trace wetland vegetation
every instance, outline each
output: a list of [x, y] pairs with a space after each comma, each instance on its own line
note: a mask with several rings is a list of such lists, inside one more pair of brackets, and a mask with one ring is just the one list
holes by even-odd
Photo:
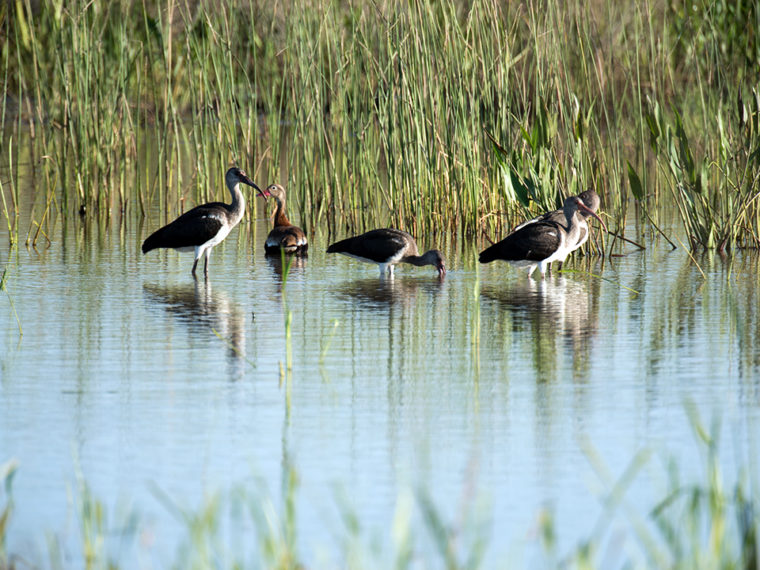
[[[58, 247], [50, 238], [63, 226], [99, 227], [99, 236], [165, 223], [196, 204], [226, 197], [221, 176], [232, 162], [243, 167], [260, 186], [277, 181], [288, 189], [290, 212], [309, 233], [346, 235], [388, 224], [440, 240], [455, 239], [462, 251], [482, 244], [482, 234], [500, 236], [525, 218], [561, 205], [563, 197], [594, 187], [600, 195], [610, 233], [642, 243], [662, 239], [693, 254], [702, 249], [733, 253], [760, 247], [760, 13], [757, 3], [699, 0], [615, 2], [611, 0], [519, 2], [489, 0], [313, 2], [206, 1], [112, 2], [18, 0], [0, 4], [0, 188], [3, 228], [9, 252], [0, 283], [20, 336], [24, 332], [8, 285], [19, 249]], [[619, 481], [609, 477], [602, 460], [589, 450], [588, 457], [606, 486], [597, 530], [570, 552], [557, 546], [558, 530], [549, 512], [537, 525], [547, 566], [597, 567], [611, 550], [607, 522], [622, 511], [638, 549], [621, 556], [621, 566], [757, 568], [758, 563], [757, 466], [741, 464], [738, 480], [724, 481], [718, 463], [717, 424], [708, 430], [691, 410], [692, 426], [705, 460], [698, 485], [683, 483], [676, 458], [666, 464], [667, 487], [645, 521], [625, 503], [626, 488], [650, 460], [636, 454]], [[211, 497], [196, 509], [179, 508], [170, 489], [154, 492], [188, 530], [176, 567], [303, 567], [297, 543], [297, 468], [284, 465], [279, 504], [258, 486]], [[472, 568], [482, 563], [488, 515], [468, 501], [454, 521], [421, 489], [399, 497], [396, 517], [390, 521], [395, 551], [379, 556], [373, 537], [362, 534], [362, 514], [339, 504], [345, 526], [338, 549], [345, 567], [418, 567], [420, 551], [430, 555], [429, 567]], [[82, 479], [71, 494], [87, 568], [120, 567], [118, 545], [140, 537], [140, 513], [110, 513]], [[0, 568], [23, 566], [6, 548], [6, 535], [16, 513], [13, 483], [23, 475], [11, 458], [0, 456]], [[286, 261], [280, 277], [287, 354], [280, 373], [289, 413], [295, 355], [290, 332], [299, 325]], [[230, 519], [249, 530], [256, 551], [220, 551]], [[599, 235], [584, 246], [587, 254], [608, 256], [620, 252], [621, 240]], [[338, 318], [325, 321], [320, 364], [340, 339]], [[471, 312], [473, 335], [460, 337], [480, 351], [480, 310]], [[65, 567], [66, 553], [50, 539], [50, 566]], [[756, 341], [756, 323], [738, 332], [745, 350]], [[256, 218], [259, 205], [251, 198], [247, 218]], [[122, 239], [137, 257], [139, 240]], [[480, 304], [478, 275], [474, 297], [466, 303]], [[693, 298], [688, 273], [682, 290]]]
[[[649, 228], [676, 214], [691, 245], [709, 248], [756, 247], [760, 244], [760, 209], [758, 205], [760, 94], [758, 90], [758, 8], [752, 3], [705, 2], [635, 2], [620, 6], [612, 2], [381, 2], [219, 2], [32, 2], [28, 0], [1, 6], [2, 54], [3, 209], [12, 240], [38, 243], [60, 216], [143, 215], [158, 208], [166, 218], [219, 192], [219, 176], [232, 161], [242, 164], [258, 181], [281, 181], [289, 188], [294, 210], [308, 227], [323, 223], [360, 230], [384, 222], [419, 232], [500, 233], [527, 215], [561, 205], [561, 197], [594, 186], [615, 231], [622, 234], [629, 207]], [[36, 183], [30, 190], [17, 187], [19, 163], [34, 165]], [[17, 219], [21, 192], [34, 192], [29, 219]]]

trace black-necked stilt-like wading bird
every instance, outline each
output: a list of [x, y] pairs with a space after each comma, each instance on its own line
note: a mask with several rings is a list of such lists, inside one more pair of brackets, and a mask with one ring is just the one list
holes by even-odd
[[[587, 218], [597, 211], [600, 205], [600, 196], [592, 189], [582, 192], [578, 196], [589, 210], [578, 210], [581, 216], [579, 221], [580, 231], [578, 239], [574, 247], [570, 248], [564, 259], [558, 259], [561, 269], [565, 258], [571, 253], [582, 246], [588, 239], [590, 235], [587, 220]], [[513, 229], [513, 233], [532, 223], [549, 221], [564, 225], [566, 222], [565, 214], [563, 209], [559, 209], [548, 212], [522, 223]], [[551, 263], [548, 268], [551, 272]]]
[[263, 191], [259, 190], [259, 195], [265, 198], [274, 197], [276, 204], [276, 210], [274, 216], [274, 227], [269, 233], [265, 242], [265, 253], [270, 254], [280, 254], [281, 249], [284, 253], [307, 254], [308, 244], [304, 231], [291, 223], [286, 214], [286, 191], [280, 184], [273, 184]]
[[598, 215], [585, 205], [577, 195], [566, 199], [563, 206], [564, 222], [560, 223], [549, 220], [530, 223], [510, 233], [507, 237], [480, 253], [479, 260], [482, 264], [497, 260], [504, 260], [519, 268], [527, 268], [529, 278], [538, 265], [543, 279], [550, 263], [556, 260], [563, 261], [577, 246], [585, 221], [580, 213], [581, 211], [598, 219], [606, 231], [604, 223]]
[[244, 171], [236, 167], [232, 167], [226, 172], [225, 181], [232, 196], [231, 204], [216, 202], [200, 205], [186, 212], [170, 223], [151, 234], [142, 244], [142, 250], [144, 254], [156, 248], [170, 248], [183, 252], [194, 251], [195, 259], [191, 273], [195, 275], [199, 258], [204, 255], [204, 274], [208, 276], [208, 260], [211, 249], [222, 241], [243, 217], [245, 209], [245, 199], [240, 189], [240, 183], [244, 183], [260, 191], [259, 187], [248, 177]]
[[440, 251], [433, 249], [419, 256], [416, 243], [413, 237], [407, 232], [395, 229], [376, 229], [357, 236], [345, 239], [330, 245], [326, 253], [340, 253], [367, 262], [379, 264], [381, 277], [385, 275], [386, 271], [391, 278], [393, 274], [393, 266], [397, 263], [407, 263], [418, 266], [433, 265], [438, 271], [439, 277], [443, 278], [446, 272], [444, 259]]

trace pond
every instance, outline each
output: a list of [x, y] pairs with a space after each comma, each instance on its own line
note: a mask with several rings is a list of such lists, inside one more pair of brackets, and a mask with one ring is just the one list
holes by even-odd
[[[561, 554], [599, 532], [598, 526], [628, 528], [631, 508], [643, 518], [669, 490], [662, 466], [673, 457], [684, 480], [704, 481], [705, 460], [688, 410], [695, 409], [706, 423], [721, 418], [721, 462], [730, 477], [757, 449], [760, 385], [759, 262], [755, 252], [738, 252], [729, 258], [690, 255], [658, 241], [647, 242], [647, 250], [609, 259], [578, 257], [543, 282], [503, 264], [477, 265], [478, 242], [419, 239], [421, 249], [439, 245], [447, 259], [448, 275], [440, 282], [434, 268], [399, 267], [393, 280], [380, 280], [376, 267], [324, 252], [333, 237], [320, 228], [312, 234], [308, 258], [296, 260], [285, 280], [281, 261], [263, 256], [268, 222], [260, 212], [259, 219], [245, 220], [211, 255], [209, 280], [191, 278], [192, 256], [164, 251], [141, 255], [138, 246], [159, 221], [107, 226], [78, 219], [56, 224], [49, 248], [3, 248], [0, 259], [7, 273], [0, 314], [0, 463], [14, 459], [19, 467], [13, 482], [14, 511], [7, 535], [6, 552], [44, 567], [53, 542], [66, 566], [81, 567], [84, 538], [81, 526], [83, 487], [105, 507], [107, 548], [126, 567], [165, 567], [175, 562], [189, 535], [190, 523], [177, 512], [195, 513], [215, 497], [232, 497], [241, 485], [285, 520], [287, 494], [293, 493], [299, 557], [309, 567], [347, 566], [350, 537], [359, 532], [367, 552], [381, 552], [394, 541], [406, 508], [412, 521], [429, 520], [408, 497], [426, 497], [464, 549], [483, 535], [486, 565], [524, 566], [543, 556], [540, 535], [546, 512], [552, 515]], [[624, 491], [622, 515], [605, 519], [605, 496], [643, 449], [651, 454]], [[416, 531], [416, 557], [437, 561], [435, 540], [424, 523]], [[228, 549], [251, 547], [231, 529], [235, 518], [220, 506]], [[132, 511], [138, 518], [136, 537], [123, 541]], [[622, 542], [637, 542], [627, 529]], [[287, 484], [292, 469], [298, 484]]]

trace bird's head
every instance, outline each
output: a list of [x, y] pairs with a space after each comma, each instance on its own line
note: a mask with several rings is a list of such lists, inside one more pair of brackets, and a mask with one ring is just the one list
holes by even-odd
[[574, 196], [567, 199], [565, 203], [565, 208], [569, 207], [573, 210], [579, 211], [582, 215], [587, 216], [592, 216], [598, 220], [601, 224], [605, 231], [608, 231], [603, 221], [592, 209], [587, 206], [581, 198], [577, 196]]
[[237, 167], [231, 167], [226, 174], [226, 182], [228, 187], [232, 188], [239, 183], [243, 183], [252, 187], [261, 192], [260, 188], [253, 182], [243, 170]]
[[285, 195], [285, 190], [281, 185], [277, 184], [271, 184], [264, 190], [259, 190], [258, 196], [260, 196], [266, 199], [272, 196], [281, 201], [284, 201]]
[[[588, 208], [595, 212], [599, 209], [600, 205], [600, 197], [593, 189], [589, 188], [589, 189], [579, 194], [578, 196]], [[587, 214], [584, 212], [580, 212], [585, 216]]]
[[444, 257], [440, 251], [436, 249], [428, 251], [425, 255], [426, 261], [437, 269], [439, 276], [442, 280], [446, 273]]

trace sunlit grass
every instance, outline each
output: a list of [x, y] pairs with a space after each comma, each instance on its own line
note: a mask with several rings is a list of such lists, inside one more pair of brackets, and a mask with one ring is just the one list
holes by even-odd
[[23, 336], [23, 331], [22, 324], [14, 303], [13, 298], [8, 288], [9, 268], [10, 260], [3, 269], [2, 274], [0, 277], [0, 290], [6, 293], [10, 307], [16, 321], [18, 328], [20, 338]]
[[[564, 196], [594, 187], [603, 198], [602, 207], [622, 236], [632, 203], [644, 217], [656, 221], [675, 203], [693, 243], [716, 248], [758, 246], [760, 212], [752, 193], [758, 182], [756, 144], [758, 60], [755, 37], [743, 28], [759, 16], [755, 5], [710, 10], [697, 1], [692, 12], [676, 4], [594, 2], [502, 3], [495, 0], [423, 2], [291, 3], [272, 5], [234, 2], [96, 3], [79, 0], [68, 3], [5, 3], [0, 9], [2, 31], [9, 40], [0, 51], [3, 84], [2, 123], [16, 137], [30, 137], [32, 167], [45, 175], [35, 191], [46, 193], [52, 184], [58, 194], [38, 200], [33, 234], [44, 235], [53, 208], [62, 215], [103, 215], [114, 210], [140, 216], [158, 208], [166, 219], [221, 192], [219, 176], [232, 161], [244, 165], [257, 177], [280, 180], [291, 189], [294, 206], [304, 223], [339, 225], [358, 231], [377, 224], [399, 226], [415, 234], [459, 231], [466, 235], [501, 234], [526, 217], [557, 206]], [[650, 145], [651, 107], [677, 108], [683, 124], [672, 139], [706, 160], [691, 168]], [[731, 118], [723, 93], [740, 91], [739, 118]], [[695, 185], [704, 178], [710, 191], [701, 195]]]

